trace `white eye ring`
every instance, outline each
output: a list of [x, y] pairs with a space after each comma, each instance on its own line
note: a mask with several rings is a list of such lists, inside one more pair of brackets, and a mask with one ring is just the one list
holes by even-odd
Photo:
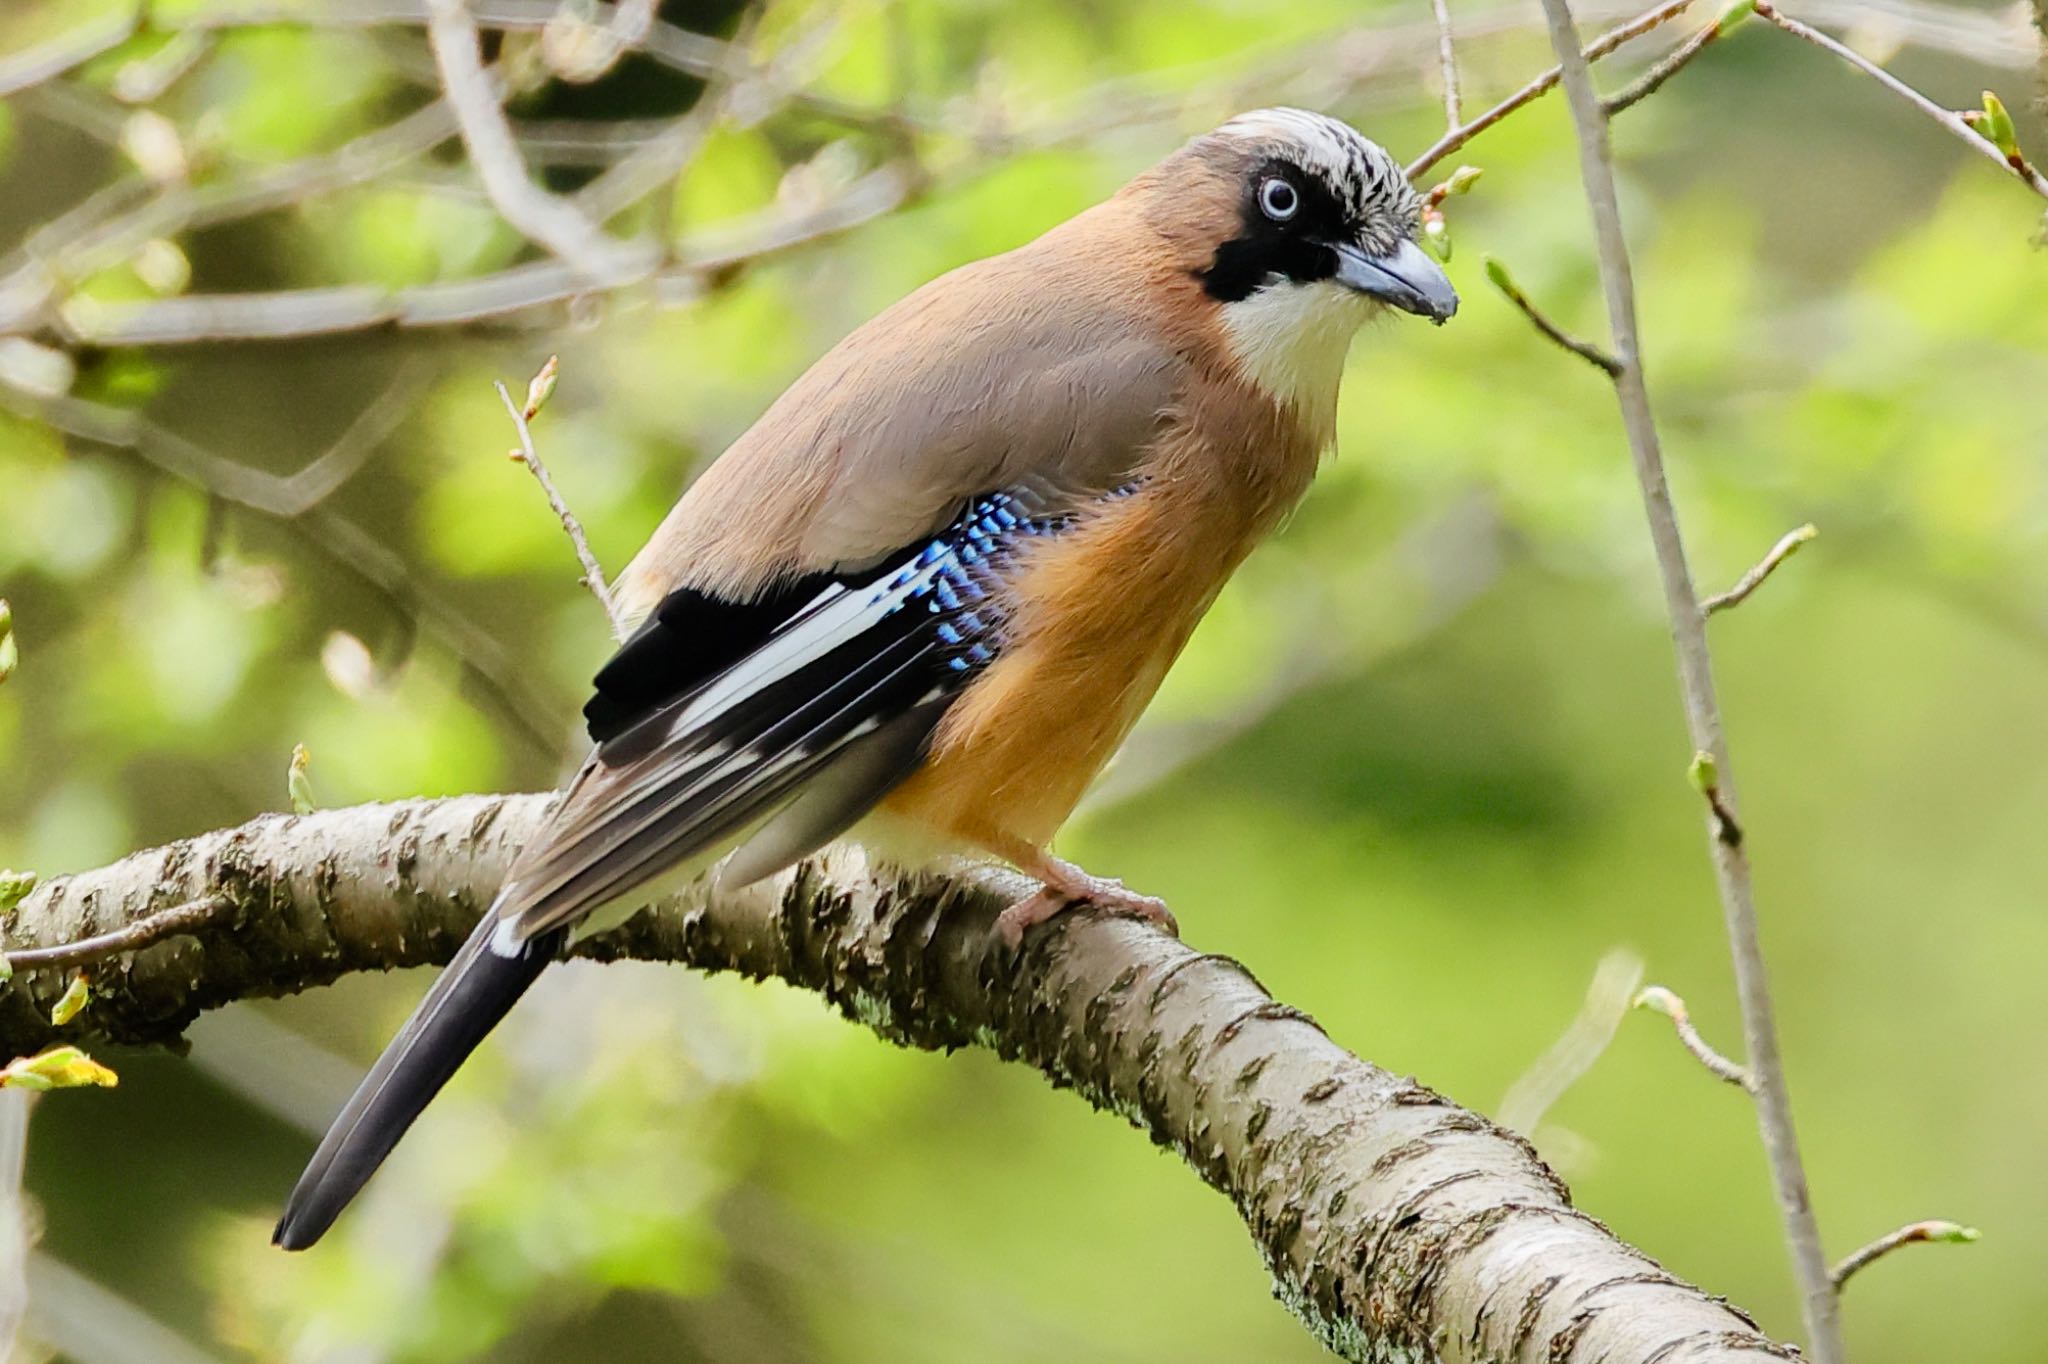
[[1299, 196], [1294, 186], [1284, 178], [1274, 177], [1265, 180], [1260, 187], [1258, 197], [1261, 209], [1269, 219], [1283, 222], [1294, 217], [1300, 206]]

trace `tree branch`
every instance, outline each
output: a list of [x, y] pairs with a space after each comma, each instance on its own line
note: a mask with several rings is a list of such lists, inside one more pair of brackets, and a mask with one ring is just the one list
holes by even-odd
[[[1425, 1088], [1347, 1054], [1303, 1013], [1271, 998], [1243, 967], [1128, 921], [1075, 912], [1034, 933], [1014, 959], [998, 944], [992, 922], [1024, 885], [1008, 873], [900, 878], [871, 872], [857, 852], [843, 851], [741, 894], [707, 897], [702, 883], [580, 948], [591, 956], [663, 960], [786, 980], [814, 991], [891, 1042], [921, 1048], [989, 1047], [1132, 1122], [1234, 1202], [1272, 1271], [1278, 1296], [1338, 1355], [1362, 1362], [1540, 1359], [1560, 1364], [1721, 1364], [1796, 1357], [1735, 1311], [1671, 1276], [1579, 1211], [1525, 1141]], [[0, 1048], [17, 1053], [83, 1034], [136, 1043], [171, 1042], [202, 1008], [324, 984], [350, 972], [446, 961], [486, 905], [516, 848], [534, 834], [550, 796], [469, 796], [261, 818], [40, 886], [0, 923], [11, 948], [69, 942], [204, 896], [225, 896], [230, 910], [96, 973], [95, 1001], [68, 1029], [53, 1028], [46, 1010], [65, 986], [62, 972], [23, 970], [0, 994]]]
[[[1562, 68], [1554, 65], [1511, 95], [1466, 124], [1455, 125], [1405, 168], [1406, 177], [1412, 182], [1487, 129], [1557, 86]], [[1584, 48], [1582, 56], [1587, 61], [1597, 61], [1684, 12], [1695, 0], [1664, 0], [1660, 4], [1600, 35]]]
[[1617, 201], [1607, 116], [1591, 78], [1567, 0], [1542, 0], [1576, 131], [1584, 190], [1596, 235], [1601, 278], [1609, 309], [1615, 359], [1621, 364], [1614, 382], [1660, 574], [1672, 633], [1685, 712], [1696, 752], [1695, 771], [1704, 765], [1714, 775], [1702, 786], [1716, 815], [1711, 850], [1745, 1028], [1751, 1086], [1801, 1296], [1809, 1347], [1817, 1364], [1843, 1364], [1837, 1296], [1824, 1254], [1795, 1131], [1756, 914], [1749, 862], [1738, 830], [1729, 761], [1706, 634], [1706, 615], [1697, 597], [1667, 479], [1641, 361], [1632, 272]]
[[636, 247], [614, 240], [573, 206], [532, 181], [505, 118], [489, 74], [483, 67], [478, 30], [464, 0], [428, 0], [428, 40], [466, 151], [498, 213], [527, 239], [542, 246], [573, 267], [582, 280], [599, 287], [644, 275], [652, 246]]
[[1437, 26], [1443, 102], [1445, 108], [1447, 129], [1456, 129], [1462, 122], [1462, 105], [1452, 23], [1446, 0], [1431, 0], [1433, 16]]
[[1947, 130], [1950, 134], [1999, 165], [2042, 198], [2048, 198], [2048, 180], [2016, 151], [2001, 150], [1975, 129], [1957, 112], [1940, 105], [1852, 48], [1787, 15], [1766, 0], [1757, 0], [1755, 11], [1760, 17], [1793, 36], [1827, 51], [1867, 75]]

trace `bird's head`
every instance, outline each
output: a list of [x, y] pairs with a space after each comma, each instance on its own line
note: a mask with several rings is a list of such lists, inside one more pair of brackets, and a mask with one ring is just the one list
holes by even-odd
[[1392, 308], [1443, 322], [1455, 312], [1459, 299], [1443, 269], [1418, 244], [1421, 200], [1390, 153], [1340, 121], [1302, 109], [1274, 108], [1243, 114], [1188, 144], [1126, 188], [1166, 247], [1175, 271], [1196, 284], [1187, 305], [1215, 320], [1241, 374], [1275, 401], [1296, 411], [1324, 443], [1332, 436], [1339, 379], [1352, 335], [1371, 316]]
[[1236, 182], [1235, 218], [1202, 275], [1205, 291], [1224, 304], [1246, 301], [1264, 292], [1299, 290], [1345, 293], [1442, 322], [1454, 314], [1459, 300], [1442, 268], [1418, 244], [1421, 200], [1391, 154], [1338, 120], [1300, 109], [1273, 108], [1240, 115], [1188, 148]]

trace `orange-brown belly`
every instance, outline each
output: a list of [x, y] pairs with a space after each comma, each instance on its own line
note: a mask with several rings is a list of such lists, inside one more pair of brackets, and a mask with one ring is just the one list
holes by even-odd
[[1234, 535], [1200, 535], [1200, 520], [1165, 495], [1137, 494], [1078, 530], [1032, 553], [1014, 581], [1010, 641], [997, 661], [961, 695], [940, 723], [927, 762], [883, 802], [883, 812], [947, 840], [1014, 858], [1018, 847], [1043, 848], [1128, 734], [1231, 570], [1250, 547], [1251, 526]]

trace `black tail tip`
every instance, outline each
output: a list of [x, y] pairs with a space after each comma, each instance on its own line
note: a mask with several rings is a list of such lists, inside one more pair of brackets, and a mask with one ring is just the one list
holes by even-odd
[[271, 1240], [273, 1246], [288, 1252], [300, 1251], [308, 1248], [317, 1242], [326, 1229], [324, 1225], [311, 1227], [305, 1226], [303, 1218], [296, 1216], [293, 1210], [288, 1210], [274, 1228]]

